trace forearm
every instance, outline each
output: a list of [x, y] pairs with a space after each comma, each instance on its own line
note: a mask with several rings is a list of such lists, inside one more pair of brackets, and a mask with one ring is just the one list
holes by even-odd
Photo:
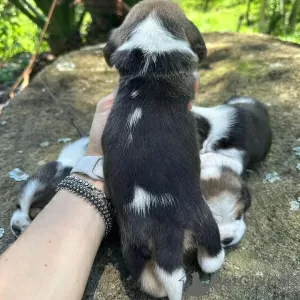
[[[37, 299], [50, 300], [70, 299], [74, 300], [82, 298], [88, 276], [96, 254], [105, 231], [105, 224], [99, 213], [90, 205], [78, 196], [66, 191], [60, 191], [20, 237], [0, 258], [0, 299], [5, 300], [15, 299], [32, 300]], [[98, 188], [103, 187], [98, 182]]]

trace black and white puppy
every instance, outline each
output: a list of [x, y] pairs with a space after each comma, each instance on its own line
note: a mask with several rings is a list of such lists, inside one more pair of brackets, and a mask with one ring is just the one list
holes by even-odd
[[64, 147], [57, 160], [50, 162], [45, 165], [25, 181], [21, 188], [18, 200], [18, 209], [14, 211], [10, 222], [10, 226], [13, 234], [17, 237], [27, 229], [36, 215], [46, 206], [56, 193], [57, 184], [67, 176], [69, 175], [72, 169], [80, 158], [83, 156], [86, 151], [89, 139], [87, 138], [82, 138]]
[[156, 297], [168, 296], [172, 300], [182, 300], [183, 284], [186, 276], [183, 267], [184, 241], [187, 236], [191, 237], [193, 245], [198, 249], [198, 261], [203, 271], [210, 273], [220, 269], [224, 260], [224, 251], [221, 246], [218, 227], [207, 204], [203, 199], [200, 187], [200, 165], [195, 120], [188, 108], [190, 100], [194, 98], [195, 76], [198, 60], [202, 60], [206, 54], [205, 44], [199, 31], [186, 17], [176, 4], [168, 0], [145, 0], [133, 7], [122, 25], [113, 32], [104, 50], [109, 65], [114, 65], [120, 73], [119, 88], [102, 139], [104, 154], [104, 174], [107, 191], [111, 198], [116, 211], [120, 230], [123, 255], [126, 264], [133, 277], [140, 281], [142, 290]]
[[239, 242], [242, 238], [245, 232], [246, 228], [244, 217], [245, 212], [249, 209], [251, 202], [251, 195], [242, 177], [246, 169], [252, 167], [265, 158], [270, 148], [272, 139], [272, 134], [269, 122], [268, 112], [266, 106], [257, 100], [247, 97], [232, 97], [222, 105], [208, 108], [194, 106], [192, 110], [196, 118], [199, 136], [203, 142], [203, 146], [200, 152], [201, 162], [201, 185], [204, 196], [218, 224], [223, 246], [231, 246]]

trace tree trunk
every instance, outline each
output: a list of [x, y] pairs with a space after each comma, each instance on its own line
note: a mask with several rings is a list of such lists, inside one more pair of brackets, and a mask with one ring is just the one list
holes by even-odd
[[55, 56], [63, 54], [70, 51], [78, 49], [83, 46], [83, 41], [82, 43], [81, 35], [79, 31], [75, 31], [66, 36], [63, 39], [61, 35], [51, 34], [48, 35], [47, 41], [52, 52]]
[[280, 13], [282, 18], [284, 19], [285, 11], [285, 0], [280, 0]]
[[249, 16], [250, 14], [252, 0], [248, 0], [247, 6], [246, 17], [246, 21], [248, 27], [250, 24]]
[[205, 0], [204, 8], [204, 12], [207, 12], [208, 10], [210, 0]]
[[114, 28], [120, 26], [125, 17], [127, 12], [123, 4], [123, 0], [85, 0], [84, 3], [86, 10], [91, 14], [92, 22], [88, 30], [87, 39], [86, 39], [88, 44], [94, 44], [107, 41], [108, 36], [110, 31]]
[[266, 11], [268, 7], [268, 0], [262, 0], [261, 8], [260, 10], [259, 27], [259, 31], [265, 33], [266, 31], [267, 26], [266, 17]]
[[287, 29], [288, 33], [292, 33], [296, 30], [295, 29], [297, 23], [297, 19], [300, 12], [300, 0], [295, 0], [293, 6], [291, 14], [289, 20], [288, 27]]

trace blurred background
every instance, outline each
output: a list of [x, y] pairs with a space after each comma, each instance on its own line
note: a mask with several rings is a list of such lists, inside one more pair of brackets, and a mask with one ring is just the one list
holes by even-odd
[[[0, 0], [0, 85], [11, 83], [15, 80], [15, 74], [27, 65], [33, 53], [35, 53], [41, 32], [47, 22], [47, 18], [51, 5], [55, 5], [54, 13], [39, 52], [42, 54], [36, 60], [40, 64], [40, 68], [55, 56], [89, 45], [93, 45], [105, 42], [109, 31], [113, 28], [119, 26], [130, 9], [139, 0]], [[238, 32], [256, 32], [276, 36], [283, 40], [300, 44], [300, 0], [176, 0], [190, 18], [199, 28], [203, 32], [221, 31]]]

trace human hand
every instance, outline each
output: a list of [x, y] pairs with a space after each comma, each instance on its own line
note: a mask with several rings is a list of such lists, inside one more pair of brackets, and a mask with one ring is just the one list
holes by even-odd
[[90, 138], [88, 147], [86, 155], [91, 156], [102, 156], [103, 154], [101, 139], [107, 119], [110, 113], [113, 103], [115, 95], [115, 92], [112, 92], [112, 93], [105, 97], [100, 100], [97, 105], [95, 114], [93, 120], [90, 132]]

